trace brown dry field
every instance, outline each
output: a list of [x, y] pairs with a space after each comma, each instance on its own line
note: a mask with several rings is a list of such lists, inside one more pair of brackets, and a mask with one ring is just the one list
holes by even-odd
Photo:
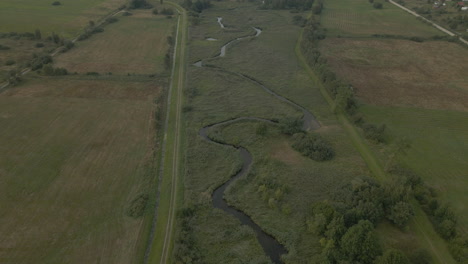
[[403, 40], [346, 39], [340, 38], [331, 38], [323, 41], [321, 45], [321, 51], [326, 57], [333, 70], [342, 78], [352, 84], [358, 96], [366, 103], [375, 105], [420, 107], [430, 109], [442, 109], [464, 111], [468, 111], [468, 64], [466, 59], [468, 55], [467, 49], [453, 43], [438, 41], [425, 42], [421, 43]]
[[17, 87], [11, 88], [0, 94], [0, 186], [0, 207], [2, 211], [0, 218], [0, 263], [102, 263], [117, 264], [135, 263], [141, 246], [139, 237], [143, 222], [142, 218], [136, 219], [127, 216], [125, 212], [129, 204], [148, 185], [145, 181], [145, 166], [150, 164], [154, 143], [154, 99], [160, 89], [149, 82], [126, 82], [75, 80], [57, 80], [51, 79], [31, 80]]
[[56, 60], [55, 66], [65, 68], [70, 72], [90, 72], [126, 74], [129, 73], [152, 74], [164, 71], [164, 57], [169, 47], [167, 38], [175, 28], [176, 18], [169, 19], [160, 15], [156, 16], [151, 14], [151, 10], [140, 10], [138, 11], [132, 11], [133, 15], [128, 17], [118, 16], [119, 21], [106, 26], [103, 33], [95, 34], [89, 39], [77, 42], [77, 47], [64, 54], [60, 55]]

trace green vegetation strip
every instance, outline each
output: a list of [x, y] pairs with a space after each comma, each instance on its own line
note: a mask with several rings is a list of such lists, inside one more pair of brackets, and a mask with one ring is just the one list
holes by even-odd
[[[425, 247], [431, 251], [433, 259], [437, 263], [451, 264], [456, 262], [447, 249], [446, 243], [435, 231], [430, 221], [417, 203], [413, 203], [415, 211], [415, 215], [412, 220], [410, 226], [418, 235], [418, 239]], [[366, 163], [369, 169], [376, 178], [380, 180], [386, 180], [388, 176], [387, 175], [373, 153], [365, 143], [354, 126], [349, 121], [343, 113], [337, 111], [336, 115], [343, 128], [346, 130], [353, 144], [359, 152]], [[330, 96], [313, 71], [307, 63], [300, 49], [300, 44], [302, 40], [303, 34], [301, 33], [296, 46], [296, 54], [300, 62], [313, 81], [319, 88], [321, 93], [333, 110], [335, 106], [334, 100]]]
[[161, 191], [159, 197], [159, 205], [157, 215], [157, 220], [155, 232], [152, 243], [148, 259], [148, 263], [167, 263], [171, 254], [173, 229], [175, 218], [177, 199], [177, 185], [179, 174], [179, 158], [181, 126], [182, 90], [184, 85], [185, 75], [185, 53], [187, 26], [186, 12], [182, 7], [174, 3], [166, 2], [176, 8], [180, 14], [177, 28], [174, 58], [173, 72], [169, 94], [168, 107], [168, 124], [164, 136], [166, 143], [165, 153], [163, 153], [164, 159], [162, 172]]

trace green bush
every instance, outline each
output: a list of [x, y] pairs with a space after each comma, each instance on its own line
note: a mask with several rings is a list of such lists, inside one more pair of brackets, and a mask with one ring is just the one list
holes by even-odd
[[335, 154], [333, 148], [329, 142], [325, 140], [320, 136], [316, 134], [311, 134], [297, 133], [293, 135], [292, 142], [292, 147], [303, 155], [308, 157], [314, 160], [319, 161], [331, 160]]
[[173, 15], [174, 13], [173, 9], [169, 8], [163, 8], [161, 12], [161, 14], [166, 15]]
[[107, 24], [108, 23], [114, 23], [118, 21], [119, 20], [115, 17], [113, 16], [106, 19]]
[[0, 44], [0, 50], [9, 50], [10, 48], [11, 47], [5, 46]]
[[382, 9], [383, 8], [383, 4], [378, 2], [374, 2], [376, 3], [373, 3], [373, 7], [376, 9]]
[[385, 132], [386, 126], [387, 125], [383, 124], [377, 127], [376, 125], [367, 123], [362, 126], [364, 133], [365, 138], [375, 142], [377, 143], [381, 143], [385, 142]]
[[8, 66], [12, 65], [16, 63], [15, 61], [10, 59], [11, 60], [7, 60], [5, 63], [6, 66]]
[[303, 125], [303, 123], [301, 119], [297, 118], [287, 118], [280, 121], [280, 128], [282, 133], [288, 135], [292, 135], [303, 131], [302, 127]]
[[61, 5], [61, 2], [57, 1], [55, 1], [51, 4], [54, 6], [58, 6]]

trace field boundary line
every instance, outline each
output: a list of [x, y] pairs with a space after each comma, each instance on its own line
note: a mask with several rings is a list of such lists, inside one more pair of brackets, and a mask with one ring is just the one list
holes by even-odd
[[420, 18], [429, 23], [441, 31], [449, 35], [450, 36], [458, 36], [459, 40], [463, 42], [464, 44], [468, 45], [468, 41], [467, 41], [460, 36], [443, 27], [428, 19], [409, 9], [397, 3], [392, 0], [389, 0], [389, 2], [403, 10], [415, 16], [416, 17]]

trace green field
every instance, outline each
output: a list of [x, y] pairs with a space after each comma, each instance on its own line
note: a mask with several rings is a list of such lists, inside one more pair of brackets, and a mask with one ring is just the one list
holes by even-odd
[[369, 121], [387, 124], [391, 138], [407, 138], [411, 143], [411, 148], [406, 155], [399, 157], [400, 161], [417, 172], [432, 186], [436, 188], [445, 203], [449, 203], [457, 211], [461, 229], [466, 232], [468, 227], [468, 213], [466, 192], [468, 164], [466, 160], [468, 150], [464, 142], [468, 142], [468, 115], [464, 112], [420, 109], [416, 108], [387, 107], [366, 105], [362, 109]]
[[[151, 121], [155, 110], [152, 98], [156, 96], [159, 89], [149, 82], [130, 83], [130, 90], [125, 82], [93, 81], [77, 81], [57, 82], [46, 80], [33, 81], [0, 94], [0, 149], [2, 154], [0, 158], [0, 173], [2, 180], [0, 186], [0, 204], [2, 211], [0, 232], [2, 236], [0, 258], [2, 263], [91, 263], [98, 260], [102, 263], [133, 263], [138, 255], [139, 231], [142, 226], [142, 220], [129, 217], [126, 213], [132, 200], [144, 191], [151, 178], [147, 178], [147, 168], [152, 166], [152, 151], [151, 146], [154, 142], [154, 125]], [[99, 95], [94, 90], [105, 89], [108, 93]], [[139, 89], [146, 90], [143, 96], [136, 95]], [[67, 83], [73, 83], [66, 88]]]
[[167, 39], [160, 36], [168, 36], [173, 33], [176, 19], [168, 19], [162, 15], [154, 16], [150, 10], [134, 10], [131, 16], [116, 16], [120, 21], [107, 25], [104, 32], [93, 36], [88, 40], [77, 42], [77, 47], [62, 55], [57, 59], [56, 66], [65, 68], [71, 72], [77, 72], [81, 73], [92, 72], [120, 74], [136, 73], [141, 74], [154, 74], [164, 71], [164, 57], [169, 47]]
[[61, 0], [61, 5], [57, 6], [50, 5], [55, 1], [43, 0], [4, 0], [0, 2], [0, 32], [34, 32], [35, 29], [40, 29], [45, 37], [54, 32], [68, 38], [75, 37], [82, 28], [87, 25], [88, 21], [92, 20], [96, 21], [125, 3], [123, 0]]
[[350, 1], [344, 0], [336, 1], [325, 1], [324, 6], [323, 15], [321, 21], [324, 27], [327, 28], [327, 35], [331, 36], [354, 37], [364, 37], [376, 34], [382, 34], [425, 37], [430, 37], [436, 35], [445, 35], [434, 27], [431, 27], [418, 20], [412, 15], [385, 1], [379, 1], [384, 4], [382, 9], [375, 9], [369, 1], [365, 0], [354, 0]]

